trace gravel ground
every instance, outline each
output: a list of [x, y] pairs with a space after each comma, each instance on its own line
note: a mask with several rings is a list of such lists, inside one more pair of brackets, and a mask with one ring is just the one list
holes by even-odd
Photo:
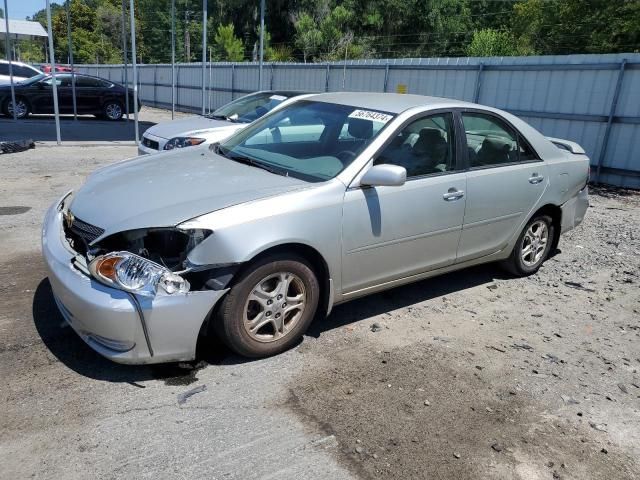
[[76, 188], [89, 172], [102, 165], [135, 155], [134, 146], [112, 147], [43, 147], [28, 152], [0, 156], [4, 174], [0, 180], [0, 291], [3, 295], [0, 317], [0, 391], [0, 461], [3, 478], [191, 478], [237, 479], [270, 478], [632, 479], [640, 477], [640, 194], [611, 190], [595, 191], [585, 223], [562, 238], [559, 250], [534, 277], [511, 279], [494, 265], [483, 266], [410, 285], [339, 306], [326, 321], [318, 322], [299, 346], [281, 356], [249, 362], [231, 355], [212, 338], [204, 343], [199, 364], [128, 368], [103, 360], [81, 342], [56, 311], [40, 255], [39, 230], [46, 206], [70, 188]]

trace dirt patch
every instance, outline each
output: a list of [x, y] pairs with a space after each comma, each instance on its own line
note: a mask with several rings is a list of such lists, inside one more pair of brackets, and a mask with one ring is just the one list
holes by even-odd
[[362, 344], [326, 359], [323, 367], [292, 386], [289, 406], [317, 427], [337, 437], [342, 453], [341, 460], [363, 478], [407, 479], [412, 478], [447, 478], [464, 479], [493, 478], [516, 479], [557, 478], [630, 479], [640, 472], [629, 457], [608, 444], [605, 435], [585, 422], [576, 404], [574, 420], [559, 418], [521, 385], [522, 370], [508, 364], [496, 365], [488, 375], [470, 353], [449, 351], [427, 344], [415, 344], [411, 350], [400, 348], [375, 353]]
[[640, 399], [640, 273], [640, 195], [632, 191], [601, 189], [593, 197], [584, 224], [562, 237], [558, 251], [537, 274], [526, 278], [511, 278], [494, 265], [486, 265], [416, 283], [338, 306], [324, 324], [316, 325], [297, 351], [306, 367], [290, 386], [289, 407], [313, 428], [335, 436], [341, 448], [340, 460], [362, 478], [541, 479], [640, 479], [640, 421], [637, 411]]
[[32, 207], [24, 206], [9, 206], [7, 207], [0, 207], [0, 215], [17, 215], [22, 214], [28, 212], [31, 208]]

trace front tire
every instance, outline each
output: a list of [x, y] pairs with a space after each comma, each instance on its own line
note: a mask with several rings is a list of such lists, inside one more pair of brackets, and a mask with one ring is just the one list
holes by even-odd
[[528, 222], [521, 233], [513, 250], [510, 256], [502, 265], [511, 273], [517, 276], [526, 276], [536, 273], [548, 256], [552, 246], [555, 233], [555, 227], [552, 218], [547, 215], [537, 215]]
[[297, 343], [308, 328], [316, 313], [320, 295], [320, 287], [316, 276], [310, 265], [302, 258], [293, 256], [273, 255], [259, 261], [244, 272], [224, 299], [218, 312], [214, 324], [216, 331], [223, 341], [235, 352], [245, 357], [260, 358], [277, 354], [290, 348]]
[[121, 104], [117, 101], [107, 101], [104, 105], [102, 114], [104, 118], [110, 121], [119, 121], [123, 116], [123, 109]]
[[[21, 120], [29, 116], [30, 110], [29, 104], [23, 98], [17, 97], [16, 100], [17, 109], [16, 110], [16, 118]], [[11, 99], [10, 99], [5, 102], [3, 113], [7, 116], [13, 118], [13, 103]]]

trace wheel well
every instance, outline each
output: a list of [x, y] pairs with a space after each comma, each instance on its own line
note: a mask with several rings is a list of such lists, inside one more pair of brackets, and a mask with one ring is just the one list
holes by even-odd
[[562, 217], [562, 211], [560, 207], [556, 205], [551, 204], [547, 204], [542, 207], [535, 212], [531, 217], [532, 218], [539, 215], [548, 215], [552, 218], [554, 229], [554, 237], [552, 241], [551, 251], [553, 251], [557, 248], [559, 241], [561, 231]]
[[[330, 290], [329, 279], [329, 271], [327, 263], [319, 252], [308, 245], [296, 243], [290, 243], [275, 246], [261, 252], [249, 260], [245, 262], [234, 272], [233, 277], [226, 285], [226, 287], [231, 287], [236, 283], [238, 278], [253, 264], [257, 261], [269, 255], [278, 254], [293, 254], [303, 258], [309, 263], [317, 277], [321, 288], [320, 299], [316, 315], [326, 316], [328, 308]], [[215, 318], [218, 311], [222, 303], [220, 300], [212, 309], [204, 320], [200, 330], [199, 338], [206, 332], [210, 330], [211, 323]]]
[[318, 311], [325, 315], [327, 311], [328, 307], [330, 288], [329, 282], [330, 278], [328, 265], [322, 255], [314, 248], [304, 244], [296, 243], [290, 243], [275, 246], [261, 252], [245, 264], [247, 266], [266, 256], [276, 254], [293, 254], [299, 256], [308, 261], [317, 277], [321, 287], [320, 298], [320, 303], [318, 306]]
[[101, 105], [103, 109], [104, 109], [107, 104], [112, 103], [116, 103], [122, 107], [124, 106], [124, 102], [119, 99], [120, 98], [114, 97], [108, 97], [103, 101]]

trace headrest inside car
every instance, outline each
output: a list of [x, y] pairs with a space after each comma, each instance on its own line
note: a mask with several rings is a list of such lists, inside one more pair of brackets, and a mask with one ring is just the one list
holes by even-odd
[[419, 133], [419, 137], [420, 141], [433, 142], [438, 142], [445, 138], [444, 137], [442, 131], [436, 128], [426, 127], [421, 129]]
[[512, 149], [512, 142], [507, 139], [496, 137], [486, 137], [482, 144], [482, 149], [491, 149], [489, 150], [508, 152]]
[[349, 118], [348, 123], [348, 132], [352, 137], [360, 139], [370, 139], [373, 135], [373, 122], [370, 120], [354, 118]]

